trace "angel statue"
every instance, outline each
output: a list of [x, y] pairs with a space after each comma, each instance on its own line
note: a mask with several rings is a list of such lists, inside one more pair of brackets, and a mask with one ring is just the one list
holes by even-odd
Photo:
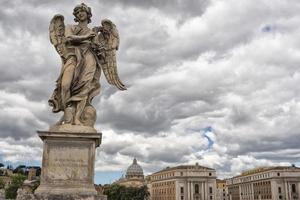
[[49, 28], [50, 40], [53, 45], [60, 56], [62, 61], [62, 65], [60, 74], [56, 82], [56, 87], [49, 101], [49, 105], [53, 107], [52, 111], [55, 113], [62, 111], [64, 113], [61, 119], [52, 127], [76, 127], [89, 127], [93, 128], [96, 118], [96, 111], [92, 104], [92, 99], [100, 93], [100, 85], [99, 81], [102, 70], [109, 84], [116, 86], [120, 90], [126, 90], [125, 85], [121, 82], [117, 72], [116, 55], [119, 44], [119, 36], [118, 31], [114, 23], [107, 19], [101, 21], [101, 25], [92, 29], [88, 27], [92, 17], [91, 8], [82, 3], [74, 8], [73, 13], [75, 19], [76, 25], [64, 25], [64, 17], [61, 15], [55, 15], [51, 20]]

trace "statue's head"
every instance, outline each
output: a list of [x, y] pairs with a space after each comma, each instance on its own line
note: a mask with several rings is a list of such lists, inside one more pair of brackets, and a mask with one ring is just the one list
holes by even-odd
[[79, 22], [80, 20], [78, 14], [78, 13], [82, 11], [86, 12], [87, 16], [88, 23], [92, 22], [91, 21], [92, 14], [91, 12], [91, 8], [86, 5], [87, 4], [82, 3], [78, 5], [73, 9], [73, 15], [75, 16], [74, 20], [75, 22]]

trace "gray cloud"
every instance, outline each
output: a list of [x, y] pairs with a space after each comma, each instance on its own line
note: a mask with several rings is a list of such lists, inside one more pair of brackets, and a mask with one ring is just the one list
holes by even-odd
[[[121, 45], [118, 54], [119, 75], [128, 87], [127, 91], [121, 92], [106, 83], [102, 76], [102, 94], [93, 101], [98, 111], [97, 128], [103, 132], [104, 136], [103, 142], [97, 155], [97, 170], [118, 170], [126, 168], [134, 156], [138, 158], [148, 172], [154, 171], [172, 165], [198, 162], [218, 169], [220, 176], [232, 175], [250, 167], [266, 165], [295, 163], [299, 155], [299, 110], [300, 78], [298, 66], [300, 62], [299, 15], [300, 2], [294, 0], [287, 3], [283, 1], [243, 1], [237, 2], [233, 0], [225, 1], [138, 1], [132, 0], [114, 1], [85, 1], [93, 9], [93, 20], [91, 26], [98, 25], [100, 19], [109, 18], [116, 23], [121, 35]], [[64, 14], [66, 23], [73, 23], [72, 8], [81, 1], [5, 1], [5, 6], [0, 12], [0, 53], [3, 59], [0, 60], [0, 136], [3, 140], [2, 145], [10, 147], [9, 153], [0, 150], [1, 159], [23, 161], [24, 157], [13, 156], [16, 152], [28, 147], [28, 153], [38, 156], [34, 151], [41, 152], [40, 142], [35, 133], [37, 129], [45, 129], [59, 119], [60, 114], [51, 114], [47, 101], [51, 94], [60, 69], [60, 60], [48, 39], [48, 27], [51, 17], [57, 13]], [[213, 130], [211, 137], [214, 143], [210, 148], [201, 130], [211, 126]]]
[[145, 10], [145, 11], [151, 8], [153, 8], [158, 9], [167, 14], [178, 16], [181, 18], [184, 18], [194, 16], [198, 16], [202, 14], [205, 10], [209, 4], [209, 0], [191, 0], [185, 1], [181, 0], [177, 1], [169, 0], [162, 1], [156, 0], [149, 0], [151, 1], [145, 0], [140, 1], [138, 0], [126, 0], [124, 1], [114, 0], [107, 2], [103, 1], [103, 3], [106, 3], [113, 6], [116, 4], [119, 4], [127, 8], [128, 6], [141, 8]]

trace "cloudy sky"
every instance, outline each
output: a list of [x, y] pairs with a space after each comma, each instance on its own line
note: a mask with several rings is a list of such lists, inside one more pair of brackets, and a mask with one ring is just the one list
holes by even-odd
[[59, 56], [49, 41], [48, 28], [51, 18], [56, 14], [64, 14], [66, 24], [74, 24], [72, 10], [77, 3], [85, 2], [92, 8], [93, 16], [91, 26], [99, 26], [101, 19], [109, 18], [116, 24], [120, 33], [121, 41], [118, 53], [118, 68], [121, 79], [128, 87], [128, 91], [119, 91], [106, 83], [105, 77], [101, 78], [102, 94], [93, 101], [98, 113], [96, 129], [103, 133], [103, 143], [97, 152], [96, 163], [96, 183], [108, 183], [121, 176], [136, 156], [146, 175], [166, 167], [182, 164], [199, 164], [215, 168], [220, 178], [230, 177], [248, 169], [260, 166], [300, 164], [300, 70], [300, 0], [294, 0], [127, 0], [91, 1], [1, 0], [0, 22], [0, 162], [11, 164], [41, 165], [42, 141], [37, 137], [36, 130], [45, 130], [59, 119], [60, 114], [53, 114], [47, 102], [53, 90], [61, 65]]

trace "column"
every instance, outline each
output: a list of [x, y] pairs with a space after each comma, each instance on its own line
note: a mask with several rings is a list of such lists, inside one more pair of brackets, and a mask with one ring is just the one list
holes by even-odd
[[188, 200], [192, 199], [191, 198], [190, 195], [190, 191], [189, 182], [188, 180], [186, 184], [187, 188], [187, 192]]
[[204, 189], [205, 193], [205, 199], [209, 199], [209, 192], [208, 185], [207, 181], [209, 180], [205, 180], [205, 182], [204, 186], [205, 190]]
[[204, 186], [204, 182], [201, 182], [201, 200], [205, 200], [204, 193], [205, 195]]
[[285, 198], [285, 199], [290, 200], [289, 189], [287, 181], [284, 181], [285, 189], [285, 194], [284, 192]]
[[190, 190], [191, 194], [190, 192], [191, 199], [194, 199], [193, 195], [194, 191], [193, 193], [194, 190], [193, 183], [191, 180], [190, 185], [191, 190], [190, 188]]

